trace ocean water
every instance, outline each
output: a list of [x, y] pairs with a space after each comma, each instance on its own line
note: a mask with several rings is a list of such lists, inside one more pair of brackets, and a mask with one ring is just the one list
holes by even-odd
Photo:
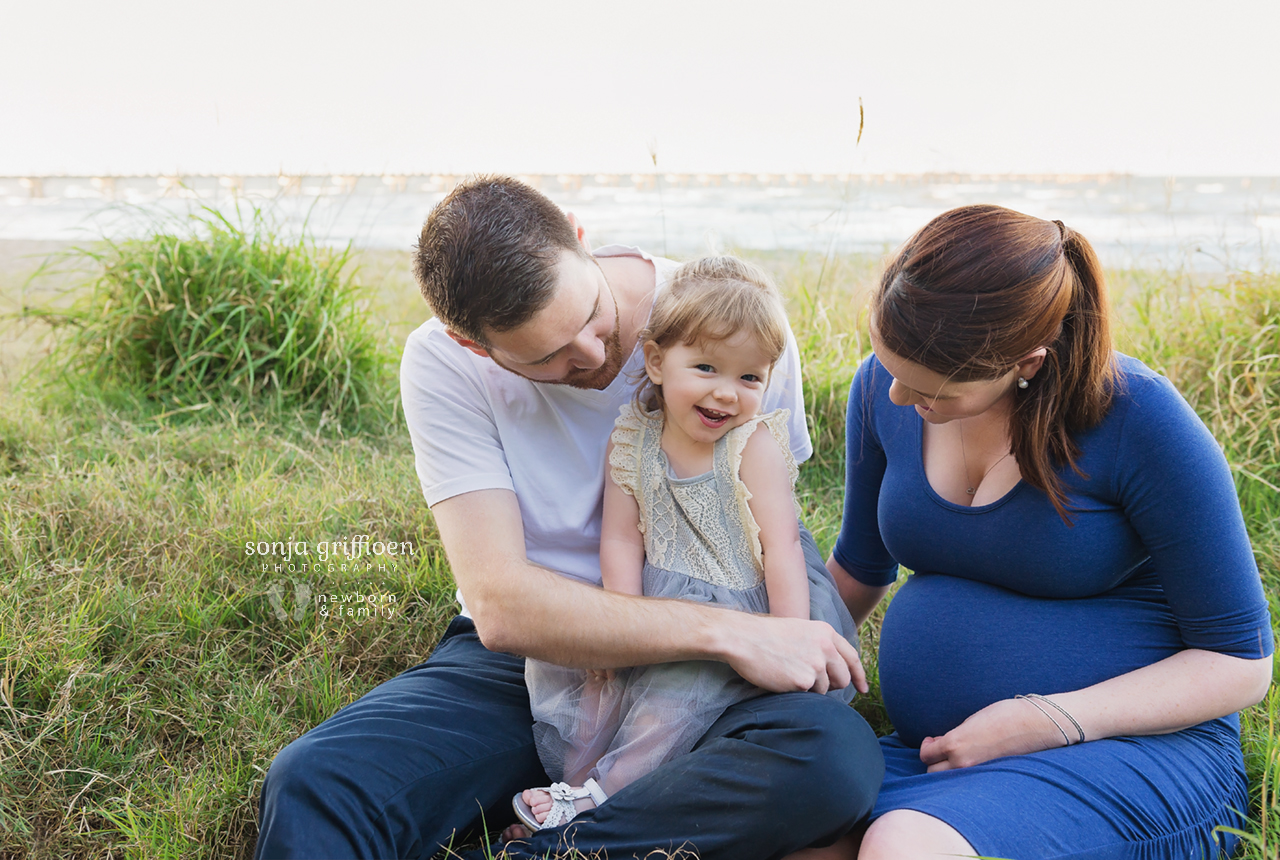
[[[849, 176], [779, 175], [671, 175], [527, 176], [585, 226], [592, 243], [623, 242], [680, 258], [733, 249], [886, 253], [941, 211], [970, 203], [994, 203], [1065, 223], [1088, 237], [1108, 266], [1182, 268], [1203, 271], [1276, 269], [1280, 261], [1280, 177], [998, 176], [930, 175]], [[101, 177], [0, 178], [0, 239], [45, 239], [78, 241], [140, 234], [162, 217], [179, 217], [208, 206], [234, 219], [252, 211], [248, 203], [264, 208], [286, 234], [306, 228], [321, 243], [411, 250], [426, 215], [458, 177], [425, 176]]]

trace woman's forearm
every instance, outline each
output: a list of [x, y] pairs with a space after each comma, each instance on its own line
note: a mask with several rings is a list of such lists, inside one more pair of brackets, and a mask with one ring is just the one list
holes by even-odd
[[1191, 648], [1156, 663], [1077, 691], [1061, 692], [1026, 690], [1027, 694], [1042, 694], [1048, 701], [1032, 698], [1000, 700], [982, 709], [943, 736], [923, 739], [920, 756], [930, 772], [970, 766], [1003, 756], [1024, 754], [1080, 742], [1101, 740], [1110, 736], [1167, 734], [1235, 712], [1261, 700], [1270, 684], [1272, 659], [1249, 660]]
[[834, 556], [830, 556], [825, 565], [835, 581], [839, 593], [850, 613], [856, 625], [861, 626], [889, 590], [889, 586], [868, 586], [855, 579], [835, 560]]
[[[1233, 713], [1258, 702], [1265, 696], [1272, 677], [1272, 658], [1246, 659], [1204, 650], [1188, 649], [1153, 664], [1080, 690], [1053, 694], [1049, 697], [1079, 722], [1087, 740], [1127, 735], [1148, 735], [1168, 733]], [[1065, 718], [1050, 708], [1070, 736], [1076, 731]]]

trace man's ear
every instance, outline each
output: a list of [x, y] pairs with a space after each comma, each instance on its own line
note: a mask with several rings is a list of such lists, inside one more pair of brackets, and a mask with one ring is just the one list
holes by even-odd
[[1039, 371], [1043, 365], [1047, 354], [1047, 348], [1041, 347], [1030, 353], [1018, 362], [1017, 369], [1018, 375], [1023, 378], [1029, 380], [1033, 378]]
[[451, 330], [446, 329], [447, 335], [460, 345], [481, 357], [490, 357], [489, 353], [486, 348], [476, 341], [465, 338]]
[[578, 222], [575, 215], [569, 211], [567, 218], [571, 226], [574, 230], [577, 240], [589, 255], [591, 252], [591, 247], [589, 242], [586, 237], [585, 230]]
[[643, 346], [645, 372], [653, 385], [662, 385], [661, 373], [662, 353], [661, 347], [654, 341], [647, 341]]

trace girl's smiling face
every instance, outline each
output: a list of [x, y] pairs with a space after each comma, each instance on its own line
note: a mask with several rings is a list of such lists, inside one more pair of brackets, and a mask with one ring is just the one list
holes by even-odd
[[664, 444], [670, 431], [674, 443], [693, 449], [701, 449], [712, 445], [729, 430], [746, 422], [759, 412], [772, 361], [750, 333], [740, 332], [727, 339], [689, 344], [678, 342], [664, 348], [651, 340], [644, 345], [646, 372], [654, 385], [660, 385], [665, 419]]

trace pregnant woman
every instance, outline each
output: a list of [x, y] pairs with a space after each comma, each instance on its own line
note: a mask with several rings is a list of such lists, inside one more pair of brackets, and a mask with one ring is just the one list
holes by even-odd
[[858, 856], [864, 860], [965, 855], [1012, 858], [1200, 858], [1229, 853], [1236, 839], [1215, 826], [1241, 827], [1248, 802], [1236, 711], [1260, 700], [1270, 684], [1273, 643], [1269, 614], [1228, 466], [1217, 443], [1169, 381], [1111, 347], [1102, 270], [1088, 241], [1068, 227], [994, 206], [974, 206], [943, 213], [908, 241], [890, 262], [872, 302], [872, 356], [857, 370], [848, 405], [846, 498], [842, 530], [828, 564], [857, 620], [863, 620], [895, 580], [899, 563], [913, 571], [886, 612], [880, 644], [880, 680], [895, 734], [882, 740], [888, 774]]

